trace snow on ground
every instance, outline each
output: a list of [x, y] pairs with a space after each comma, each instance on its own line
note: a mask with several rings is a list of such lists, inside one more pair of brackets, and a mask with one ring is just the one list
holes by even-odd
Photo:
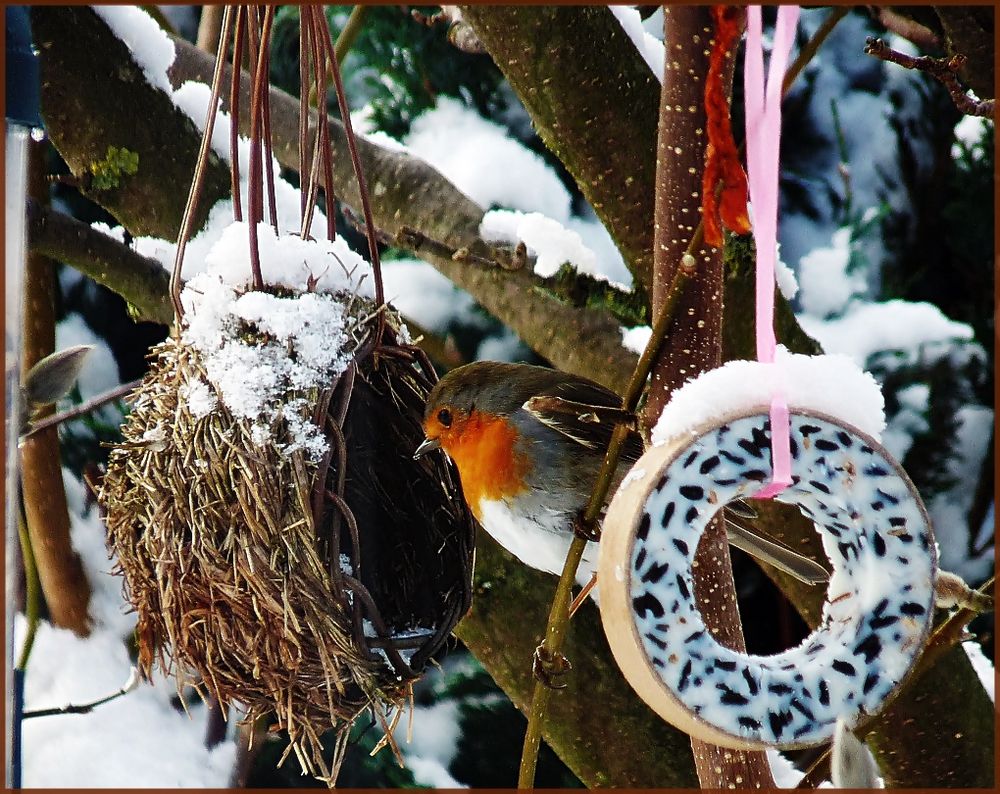
[[[847, 227], [834, 231], [831, 241], [806, 254], [799, 264], [798, 276], [801, 290], [797, 317], [802, 328], [822, 345], [825, 352], [849, 357], [859, 368], [888, 360], [890, 369], [949, 358], [958, 373], [963, 362], [984, 356], [969, 325], [949, 319], [933, 303], [893, 300], [878, 302], [865, 299], [866, 281], [848, 267], [855, 247]], [[926, 499], [926, 504], [941, 546], [941, 566], [975, 583], [985, 578], [993, 567], [993, 548], [971, 559], [970, 549], [979, 545], [971, 536], [979, 530], [968, 525], [968, 516], [993, 422], [993, 411], [987, 407], [968, 403], [956, 412], [958, 427], [954, 454], [944, 464], [955, 485]], [[903, 460], [917, 435], [927, 432], [931, 392], [928, 384], [917, 382], [896, 390], [897, 411], [889, 418], [883, 438], [884, 444], [897, 460]]]
[[457, 99], [441, 95], [436, 106], [416, 117], [404, 142], [410, 151], [436, 168], [457, 187], [485, 210], [496, 206], [528, 212], [537, 211], [561, 223], [567, 221], [571, 213], [569, 192], [541, 156], [531, 151], [509, 136], [505, 128], [480, 116], [474, 109], [467, 108]]
[[[782, 214], [779, 232], [787, 262], [794, 264], [809, 252], [825, 245], [836, 228], [844, 222], [843, 211], [848, 197], [853, 208], [888, 206], [908, 223], [912, 220], [911, 199], [902, 176], [902, 151], [909, 149], [919, 169], [932, 161], [932, 151], [921, 147], [917, 136], [896, 131], [891, 116], [903, 116], [898, 129], [907, 131], [920, 124], [926, 113], [920, 82], [924, 79], [896, 66], [858, 55], [857, 43], [875, 32], [864, 16], [851, 14], [840, 21], [791, 89], [785, 103], [796, 108], [796, 113], [786, 119], [787, 135], [782, 135], [782, 205], [794, 208]], [[880, 281], [880, 267], [888, 252], [880, 235], [875, 235], [861, 244], [872, 263], [867, 282], [874, 291]], [[812, 36], [830, 12], [829, 8], [803, 9], [800, 19], [800, 36]], [[850, 187], [838, 172], [843, 144]]]
[[[156, 674], [153, 682], [141, 682], [135, 690], [86, 714], [44, 716], [23, 722], [23, 777], [25, 787], [226, 787], [234, 757], [235, 744], [226, 742], [211, 750], [205, 749], [206, 709], [196, 697], [189, 705], [190, 715], [176, 709], [171, 702], [177, 691], [173, 680]], [[124, 686], [132, 667], [126, 643], [136, 623], [122, 596], [121, 579], [112, 575], [106, 547], [104, 527], [95, 504], [87, 508], [84, 485], [65, 469], [63, 473], [71, 519], [71, 537], [91, 587], [90, 614], [92, 622], [91, 636], [84, 638], [41, 621], [25, 675], [25, 709], [32, 710], [84, 703], [112, 694]], [[27, 624], [21, 614], [15, 616], [15, 650], [19, 653]]]
[[939, 564], [941, 568], [956, 573], [970, 583], [982, 582], [992, 572], [994, 565], [994, 553], [992, 545], [983, 554], [974, 557], [969, 554], [978, 529], [970, 527], [968, 517], [973, 501], [982, 463], [988, 450], [994, 418], [993, 410], [983, 406], [965, 405], [955, 413], [958, 424], [954, 454], [945, 461], [946, 472], [955, 483], [953, 487], [930, 498], [926, 505], [939, 540]]
[[950, 320], [937, 307], [930, 303], [892, 300], [883, 302], [852, 301], [841, 316], [822, 321], [804, 313], [798, 317], [801, 326], [808, 334], [822, 345], [825, 351], [846, 354], [863, 366], [873, 354], [883, 351], [898, 351], [909, 354], [914, 361], [918, 356], [932, 354], [936, 348], [942, 354], [954, 341], [970, 341], [973, 337], [972, 329], [968, 325]]
[[[172, 683], [160, 677], [154, 684], [142, 683], [131, 693], [96, 708], [88, 714], [55, 715], [26, 720], [23, 724], [23, 780], [25, 787], [105, 788], [176, 787], [225, 787], [233, 764], [235, 743], [226, 742], [209, 751], [204, 746], [206, 710], [199, 702], [191, 707], [191, 717], [170, 704], [175, 691]], [[130, 676], [131, 664], [125, 644], [116, 633], [98, 625], [87, 639], [42, 621], [38, 631], [25, 678], [25, 701], [27, 711], [89, 702], [119, 690]], [[20, 647], [27, 624], [20, 614], [15, 621], [15, 647]]]
[[71, 524], [71, 541], [80, 558], [91, 589], [89, 612], [95, 627], [103, 633], [125, 640], [135, 628], [137, 618], [123, 598], [122, 579], [112, 574], [113, 562], [109, 558], [106, 542], [105, 526], [94, 503], [87, 507], [87, 493], [85, 485], [68, 470], [63, 468], [63, 478]]
[[929, 404], [930, 388], [926, 384], [916, 383], [899, 390], [895, 395], [900, 407], [888, 423], [883, 438], [883, 443], [887, 450], [898, 460], [902, 460], [912, 445], [914, 436], [929, 431], [929, 426], [926, 416]]
[[815, 248], [800, 259], [797, 277], [800, 289], [799, 304], [805, 314], [821, 318], [842, 313], [851, 298], [864, 292], [866, 284], [863, 274], [849, 272], [851, 235], [850, 227], [842, 227], [833, 234], [830, 246]]
[[963, 115], [957, 124], [954, 131], [956, 140], [952, 147], [951, 154], [953, 159], [957, 159], [962, 156], [962, 150], [963, 146], [971, 151], [974, 159], [980, 159], [982, 155], [977, 146], [981, 141], [990, 122], [987, 118]]

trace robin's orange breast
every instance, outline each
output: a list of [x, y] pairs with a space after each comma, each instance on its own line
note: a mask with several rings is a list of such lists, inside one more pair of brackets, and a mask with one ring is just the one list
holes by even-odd
[[531, 461], [516, 449], [517, 431], [506, 419], [476, 411], [466, 421], [460, 432], [451, 434], [447, 440], [442, 439], [444, 449], [453, 460], [458, 468], [465, 498], [476, 518], [482, 520], [480, 502], [512, 498], [529, 488], [525, 479], [531, 469]]

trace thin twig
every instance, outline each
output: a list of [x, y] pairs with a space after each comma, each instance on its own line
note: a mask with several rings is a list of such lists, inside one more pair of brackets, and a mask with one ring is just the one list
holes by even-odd
[[23, 713], [22, 719], [28, 719], [49, 716], [89, 713], [98, 707], [123, 696], [134, 690], [139, 682], [139, 673], [133, 666], [128, 681], [119, 690], [111, 694], [87, 703], [79, 704], [69, 704], [59, 707], [27, 711]]
[[472, 27], [463, 18], [460, 8], [456, 6], [442, 5], [440, 11], [429, 16], [422, 13], [416, 9], [410, 11], [412, 18], [419, 23], [429, 27], [444, 23], [448, 24], [447, 36], [449, 43], [461, 51], [470, 54], [486, 54], [487, 50]]
[[966, 56], [957, 54], [947, 58], [935, 58], [928, 56], [911, 56], [892, 49], [880, 38], [868, 37], [864, 52], [882, 60], [897, 64], [905, 68], [929, 73], [945, 87], [959, 111], [966, 115], [993, 118], [995, 109], [995, 99], [980, 100], [966, 91], [959, 82], [957, 75], [966, 64]]
[[142, 379], [138, 379], [121, 385], [100, 394], [81, 404], [63, 412], [51, 415], [33, 424], [28, 432], [20, 436], [20, 442], [48, 428], [76, 418], [89, 413], [112, 401], [124, 397], [140, 385]]
[[18, 535], [22, 557], [22, 564], [26, 582], [25, 605], [25, 614], [27, 626], [22, 648], [15, 668], [24, 672], [27, 666], [39, 624], [41, 608], [41, 587], [38, 572], [22, 506], [18, 503]]
[[[443, 242], [434, 239], [413, 227], [402, 226], [392, 240], [394, 244], [407, 249], [415, 253], [424, 250], [434, 255], [458, 261], [466, 262], [485, 267], [504, 267], [504, 263], [474, 254], [466, 247], [457, 249]], [[509, 266], [504, 269], [514, 269]]]
[[[921, 674], [933, 664], [946, 651], [960, 640], [966, 624], [979, 614], [977, 610], [970, 607], [962, 607], [954, 612], [934, 630], [916, 667], [917, 675]], [[995, 583], [995, 574], [974, 592], [989, 597]]]
[[782, 85], [782, 95], [786, 94], [792, 84], [805, 66], [814, 56], [822, 44], [830, 34], [834, 28], [851, 10], [850, 6], [844, 6], [833, 9], [806, 44], [802, 47], [794, 61], [790, 65], [786, 71]]
[[355, 5], [346, 23], [337, 38], [334, 49], [338, 63], [342, 63], [364, 26], [364, 19], [368, 10], [368, 5]]
[[[673, 320], [679, 297], [695, 269], [694, 251], [702, 244], [703, 230], [700, 223], [676, 272], [665, 303], [651, 335], [630, 381], [623, 400], [623, 409], [630, 413], [635, 410], [660, 346]], [[569, 607], [577, 569], [588, 540], [578, 535], [572, 541], [552, 604], [543, 645], [551, 657], [558, 658], [561, 653], [569, 623]], [[519, 790], [533, 788], [543, 721], [552, 690], [546, 683], [539, 680], [535, 683], [523, 748], [518, 783]], [[629, 428], [621, 422], [615, 429], [582, 522], [584, 532], [595, 530], [596, 521], [611, 485]]]
[[888, 30], [898, 35], [925, 50], [940, 50], [942, 45], [940, 37], [931, 29], [913, 19], [905, 16], [888, 7], [876, 6], [869, 6], [868, 9], [875, 19]]

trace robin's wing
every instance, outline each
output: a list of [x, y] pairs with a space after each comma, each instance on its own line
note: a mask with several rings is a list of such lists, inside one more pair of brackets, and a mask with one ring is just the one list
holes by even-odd
[[636, 416], [617, 406], [600, 405], [572, 400], [557, 396], [542, 395], [529, 398], [522, 407], [538, 421], [591, 450], [602, 452], [608, 448], [615, 426], [621, 422], [630, 427], [621, 456], [624, 461], [633, 462], [641, 456], [644, 450], [642, 438], [636, 429]]

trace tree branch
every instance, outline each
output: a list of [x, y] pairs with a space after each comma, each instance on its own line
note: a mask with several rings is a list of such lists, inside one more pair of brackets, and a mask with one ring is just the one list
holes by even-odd
[[[149, 235], [170, 239], [176, 238], [195, 165], [201, 136], [193, 123], [166, 95], [149, 84], [127, 49], [91, 8], [70, 6], [32, 6], [32, 29], [40, 52], [42, 114], [49, 137], [71, 169], [85, 195], [109, 211], [135, 236]], [[121, 176], [113, 186], [94, 187], [94, 166], [107, 158], [109, 145], [126, 150], [138, 157], [138, 172]], [[204, 187], [203, 198], [193, 228], [201, 228], [213, 203], [229, 194], [229, 169], [212, 153]], [[140, 108], [143, 118], [136, 117]]]
[[[70, 629], [82, 637], [89, 633], [88, 606], [91, 588], [70, 539], [70, 521], [60, 462], [58, 433], [54, 427], [27, 440], [20, 447], [21, 485], [27, 533], [51, 622], [57, 626]], [[24, 300], [25, 304], [22, 355], [23, 372], [27, 373], [39, 361], [53, 352], [55, 343], [55, 298], [57, 287], [54, 262], [38, 254], [29, 254], [24, 276]], [[32, 148], [30, 162], [31, 194], [38, 199], [48, 195], [42, 172], [42, 147], [36, 143]]]
[[955, 6], [939, 5], [933, 7], [944, 33], [945, 50], [950, 56], [961, 55], [967, 59], [960, 73], [962, 79], [981, 98], [995, 98], [995, 9], [992, 5], [976, 6]]
[[[566, 677], [567, 687], [550, 700], [543, 736], [587, 787], [661, 788], [697, 786], [687, 735], [665, 723], [636, 696], [619, 671], [611, 655], [594, 602], [586, 602], [576, 614], [563, 651], [574, 663], [572, 674]], [[455, 633], [488, 667], [489, 673], [522, 712], [527, 713], [533, 688], [531, 658], [545, 631], [548, 610], [557, 579], [527, 567], [502, 550], [486, 533], [480, 532], [477, 545], [476, 586], [473, 609], [458, 626]]]
[[65, 263], [121, 295], [138, 312], [138, 319], [169, 325], [174, 318], [168, 295], [169, 276], [158, 261], [141, 255], [114, 239], [71, 217], [42, 206], [29, 199], [27, 210], [29, 247], [34, 251]]
[[[700, 213], [707, 122], [705, 97], [709, 62], [707, 54], [714, 21], [707, 7], [664, 8], [664, 46], [670, 57], [666, 59], [658, 131], [655, 195], [653, 313], [659, 313], [684, 252], [691, 249], [697, 268], [677, 307], [677, 319], [654, 367], [645, 413], [646, 424], [654, 423], [675, 389], [702, 372], [719, 366], [722, 360], [723, 290], [723, 252], [696, 241], [702, 227]], [[696, 554], [695, 597], [713, 637], [725, 646], [746, 652], [723, 521], [715, 520], [707, 527]], [[725, 788], [734, 784], [751, 788], [773, 788], [774, 782], [763, 752], [725, 749], [694, 738], [690, 740], [700, 784], [702, 788]], [[721, 79], [727, 94], [731, 94], [734, 54], [728, 56]]]
[[[124, 46], [89, 8], [35, 7], [31, 11], [38, 20], [36, 35], [43, 50], [43, 110], [55, 145], [81, 180], [111, 142], [139, 153], [139, 169], [116, 189], [87, 192], [119, 219], [132, 234], [176, 238], [201, 136], [194, 126], [164, 95], [147, 84]], [[577, 309], [538, 289], [544, 283], [531, 272], [482, 268], [442, 257], [423, 256], [517, 333], [524, 341], [559, 368], [589, 376], [611, 388], [623, 389], [637, 359], [620, 345], [620, 325], [609, 312], [594, 308]], [[394, 236], [403, 225], [414, 227], [433, 239], [486, 256], [487, 245], [477, 237], [483, 211], [428, 164], [402, 153], [390, 152], [360, 137], [358, 147], [372, 193], [375, 224]], [[298, 168], [298, 101], [272, 86], [270, 96], [275, 157], [286, 167]], [[343, 126], [328, 118], [334, 151], [334, 186], [339, 197], [355, 208], [361, 204], [347, 152]], [[175, 86], [187, 80], [209, 80], [215, 58], [176, 38], [177, 58], [169, 77]], [[229, 194], [228, 168], [213, 155], [209, 166], [200, 223], [213, 203]], [[249, 107], [249, 76], [241, 72], [242, 107]], [[146, 123], [136, 125], [135, 108], [142, 107]], [[79, 124], [79, 118], [101, 118], [101, 125]]]
[[655, 168], [654, 147], [660, 84], [608, 8], [597, 6], [476, 6], [461, 6], [463, 14], [519, 96], [546, 146], [565, 164], [619, 248], [636, 282], [648, 296], [652, 281], [652, 190]]
[[940, 49], [942, 43], [940, 37], [931, 29], [915, 20], [885, 6], [869, 6], [868, 9], [874, 18], [888, 30], [909, 41], [925, 51]]
[[966, 66], [966, 56], [957, 54], [948, 58], [934, 58], [927, 56], [915, 57], [892, 49], [882, 39], [869, 37], [866, 42], [865, 53], [885, 61], [897, 64], [905, 68], [929, 73], [945, 87], [957, 108], [964, 114], [992, 118], [994, 114], [995, 103], [993, 99], [980, 100], [968, 94], [959, 82], [957, 75]]

